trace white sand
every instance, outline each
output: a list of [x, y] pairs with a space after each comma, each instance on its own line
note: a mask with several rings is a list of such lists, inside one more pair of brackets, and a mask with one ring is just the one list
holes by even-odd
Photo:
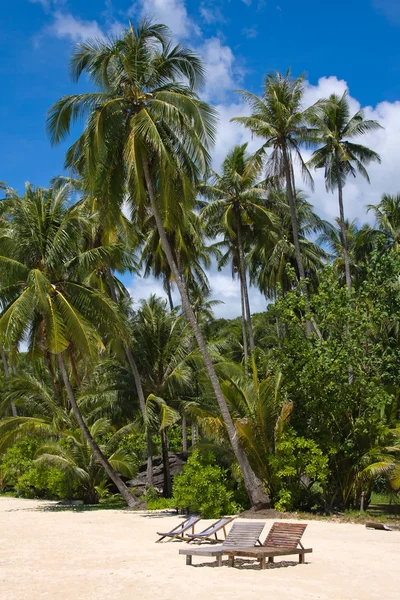
[[[186, 566], [185, 557], [178, 554], [178, 549], [184, 547], [183, 542], [155, 543], [157, 531], [171, 529], [181, 518], [174, 515], [139, 513], [124, 511], [56, 512], [43, 509], [52, 503], [6, 498], [0, 498], [0, 600], [33, 600], [45, 598], [52, 600], [149, 600], [246, 599], [291, 600], [295, 599], [358, 600], [398, 600], [400, 596], [400, 532], [373, 531], [357, 525], [310, 521], [304, 536], [304, 545], [313, 547], [314, 553], [306, 556], [307, 565], [296, 564], [297, 556], [271, 566], [263, 571], [248, 561], [240, 568], [227, 568], [225, 559], [223, 568], [216, 568], [212, 558], [193, 558], [194, 567]], [[264, 531], [264, 537], [272, 522], [267, 522]]]

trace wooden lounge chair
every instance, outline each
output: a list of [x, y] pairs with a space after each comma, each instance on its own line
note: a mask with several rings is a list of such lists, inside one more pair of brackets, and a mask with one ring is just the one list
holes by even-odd
[[[224, 533], [224, 538], [228, 537], [227, 536], [226, 531], [226, 525], [230, 523], [235, 517], [228, 518], [222, 518], [217, 521], [202, 531], [198, 533], [191, 534], [187, 534], [188, 541], [199, 541], [204, 540], [212, 542], [216, 541], [220, 541], [217, 535], [220, 530], [222, 529]], [[213, 535], [215, 539], [212, 539]]]
[[266, 557], [269, 563], [273, 563], [276, 556], [283, 556], [295, 554], [299, 554], [299, 563], [304, 564], [304, 554], [313, 552], [311, 548], [305, 549], [300, 540], [307, 526], [306, 524], [290, 523], [275, 522], [272, 527], [263, 545], [259, 547], [245, 548], [232, 548], [224, 550], [223, 554], [228, 554], [228, 566], [234, 566], [234, 557], [247, 557], [259, 559], [261, 569], [266, 569]]
[[243, 547], [251, 547], [261, 542], [259, 541], [265, 522], [234, 522], [227, 536], [222, 545], [218, 546], [198, 547], [192, 547], [179, 550], [179, 554], [186, 555], [186, 565], [192, 565], [192, 556], [211, 556], [217, 558], [217, 566], [222, 566], [222, 556], [225, 551], [230, 548]]
[[168, 532], [157, 532], [157, 535], [162, 536], [155, 542], [159, 542], [166, 538], [175, 539], [179, 539], [183, 540], [188, 539], [184, 535], [190, 528], [193, 535], [194, 531], [194, 527], [202, 518], [197, 516], [193, 516], [188, 519], [182, 522], [176, 527], [172, 530]]

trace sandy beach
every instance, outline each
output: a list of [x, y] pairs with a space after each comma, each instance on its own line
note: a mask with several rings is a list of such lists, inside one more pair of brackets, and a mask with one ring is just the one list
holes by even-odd
[[[296, 559], [279, 562], [262, 571], [253, 563], [246, 561], [239, 568], [217, 567], [211, 558], [194, 558], [192, 567], [186, 566], [184, 557], [178, 555], [178, 549], [184, 546], [182, 542], [156, 543], [156, 532], [171, 529], [181, 519], [175, 515], [109, 510], [76, 512], [51, 510], [52, 503], [0, 497], [0, 599], [5, 600], [40, 599], [77, 600], [108, 599], [173, 600], [184, 597], [194, 600], [216, 597], [233, 600], [254, 598], [348, 600], [397, 600], [400, 596], [400, 532], [371, 531], [360, 525], [310, 521], [303, 539], [306, 547], [313, 546], [314, 552], [306, 557], [307, 565], [297, 565]], [[264, 537], [271, 523], [266, 521]]]

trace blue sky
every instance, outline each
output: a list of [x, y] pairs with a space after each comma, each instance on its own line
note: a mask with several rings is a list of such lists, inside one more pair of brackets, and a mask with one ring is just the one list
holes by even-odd
[[[371, 168], [371, 186], [357, 180], [348, 184], [345, 191], [346, 212], [350, 218], [366, 219], [365, 204], [378, 201], [383, 192], [395, 193], [399, 188], [397, 179], [400, 132], [400, 2], [393, 0], [338, 0], [334, 2], [286, 0], [205, 0], [200, 2], [177, 0], [140, 0], [136, 2], [125, 0], [16, 0], [7, 2], [0, 15], [0, 71], [2, 92], [0, 96], [0, 179], [21, 191], [26, 180], [38, 185], [46, 185], [51, 177], [62, 172], [64, 152], [68, 144], [52, 149], [45, 133], [45, 117], [49, 106], [62, 95], [88, 90], [85, 80], [75, 85], [68, 77], [68, 58], [73, 44], [87, 37], [114, 35], [131, 19], [135, 20], [145, 15], [170, 25], [177, 40], [196, 49], [207, 63], [208, 83], [204, 92], [205, 98], [217, 106], [221, 115], [221, 126], [214, 154], [214, 163], [217, 168], [226, 151], [234, 144], [248, 139], [246, 132], [230, 122], [231, 117], [246, 113], [246, 108], [232, 89], [247, 88], [259, 94], [265, 72], [291, 68], [296, 76], [305, 71], [307, 76], [305, 103], [311, 103], [333, 91], [340, 93], [348, 88], [353, 111], [365, 106], [368, 117], [378, 119], [385, 128], [363, 141], [382, 155], [382, 165]], [[335, 197], [325, 192], [321, 174], [317, 174], [315, 191], [310, 197], [318, 212], [326, 218], [334, 218], [337, 212]], [[236, 305], [237, 285], [225, 274], [213, 273], [212, 280], [214, 291], [230, 305]], [[264, 301], [257, 296], [255, 309], [261, 309]], [[144, 284], [151, 291], [156, 283], [149, 281]]]

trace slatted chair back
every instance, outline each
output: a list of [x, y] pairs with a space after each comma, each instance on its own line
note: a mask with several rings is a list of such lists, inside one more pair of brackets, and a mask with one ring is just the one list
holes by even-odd
[[264, 522], [250, 522], [234, 522], [227, 536], [222, 545], [223, 548], [248, 547], [254, 547], [258, 542], [264, 527]]
[[207, 528], [203, 531], [198, 534], [200, 536], [209, 536], [213, 534], [223, 528], [229, 523], [233, 520], [232, 519], [231, 517], [229, 518], [223, 518], [214, 523]]
[[303, 547], [300, 540], [308, 524], [275, 522], [271, 528], [265, 541], [263, 546], [287, 549], [294, 549], [298, 547], [299, 544], [302, 549]]

